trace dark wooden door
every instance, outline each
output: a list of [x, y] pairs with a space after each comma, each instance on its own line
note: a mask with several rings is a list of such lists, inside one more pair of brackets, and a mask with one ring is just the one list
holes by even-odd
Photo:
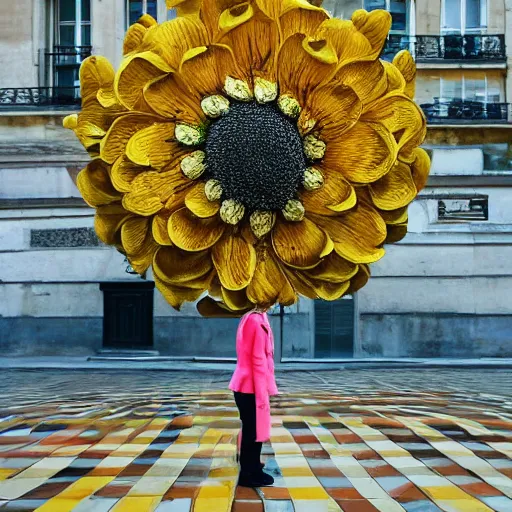
[[123, 349], [147, 349], [153, 347], [153, 308], [154, 282], [146, 281], [135, 281], [131, 282], [115, 282], [101, 283], [100, 287], [104, 295], [103, 342], [104, 348]]
[[354, 345], [354, 300], [351, 298], [330, 302], [319, 300], [315, 301], [315, 358], [346, 358], [353, 357]]

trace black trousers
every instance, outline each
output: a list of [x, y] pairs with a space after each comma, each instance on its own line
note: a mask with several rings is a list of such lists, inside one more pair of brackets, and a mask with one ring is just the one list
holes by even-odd
[[262, 446], [262, 442], [256, 442], [256, 408], [255, 395], [245, 393], [235, 392], [234, 395], [236, 404], [239, 410], [242, 427], [242, 439], [240, 451], [240, 458], [241, 470], [245, 472], [261, 471], [260, 461]]

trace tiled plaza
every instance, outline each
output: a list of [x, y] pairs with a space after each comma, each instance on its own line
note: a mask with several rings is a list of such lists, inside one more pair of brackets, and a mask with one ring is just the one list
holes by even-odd
[[510, 370], [419, 370], [410, 369], [283, 373], [277, 379], [282, 393], [273, 401], [273, 428], [271, 441], [264, 446], [264, 460], [276, 486], [257, 490], [237, 488], [236, 439], [240, 427], [232, 395], [226, 391], [229, 374], [220, 372], [204, 373], [169, 372], [37, 371], [3, 370], [0, 374], [0, 511], [81, 512], [192, 512], [294, 512], [368, 512], [372, 511], [447, 512], [512, 511], [512, 379]]

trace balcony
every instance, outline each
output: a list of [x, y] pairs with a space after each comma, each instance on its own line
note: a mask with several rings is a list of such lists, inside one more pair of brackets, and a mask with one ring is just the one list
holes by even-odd
[[6, 88], [0, 89], [0, 111], [5, 110], [30, 110], [44, 108], [68, 110], [74, 108], [79, 108], [81, 103], [80, 92], [80, 87], [45, 87], [23, 88]]
[[387, 44], [381, 57], [386, 60], [392, 60], [395, 54], [404, 49], [408, 49], [418, 63], [506, 63], [505, 35], [478, 35], [474, 34], [460, 35], [422, 35], [412, 36], [391, 34], [388, 39]]
[[507, 123], [509, 119], [510, 105], [506, 103], [488, 103], [458, 99], [445, 100], [435, 99], [433, 103], [423, 104], [420, 105], [424, 112], [429, 123], [434, 124], [502, 124]]
[[40, 85], [36, 87], [10, 88], [0, 88], [0, 111], [11, 110], [35, 110], [48, 107], [52, 110], [67, 110], [80, 107], [79, 68], [84, 59], [91, 55], [92, 46], [56, 46], [49, 50], [41, 50], [39, 59], [41, 73], [39, 79]]

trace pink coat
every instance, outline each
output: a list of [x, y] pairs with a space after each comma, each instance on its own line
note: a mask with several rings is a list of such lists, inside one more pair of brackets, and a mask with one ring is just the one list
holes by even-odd
[[270, 413], [270, 401], [269, 397], [278, 394], [274, 373], [274, 345], [272, 332], [266, 313], [252, 313], [245, 315], [241, 320], [238, 328], [236, 341], [237, 359], [237, 365], [229, 386], [232, 391], [255, 394], [256, 406], [257, 442], [264, 442], [270, 439], [271, 422]]

